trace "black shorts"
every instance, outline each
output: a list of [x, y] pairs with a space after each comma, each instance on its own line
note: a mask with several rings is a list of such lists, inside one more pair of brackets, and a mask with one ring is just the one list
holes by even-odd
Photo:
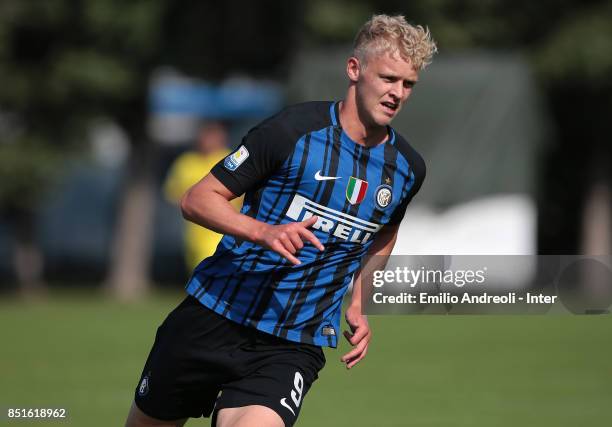
[[147, 415], [162, 420], [172, 420], [190, 417], [210, 416], [213, 410], [251, 405], [262, 405], [272, 409], [280, 415], [286, 426], [292, 426], [299, 414], [303, 399], [325, 363], [325, 358], [320, 347], [288, 341], [229, 320], [204, 306], [192, 296], [188, 296], [177, 308], [172, 311], [158, 329], [154, 343], [135, 391], [135, 404]]

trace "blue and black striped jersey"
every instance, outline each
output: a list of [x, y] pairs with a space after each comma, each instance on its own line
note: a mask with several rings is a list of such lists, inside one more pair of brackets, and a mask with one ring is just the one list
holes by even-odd
[[302, 264], [295, 266], [276, 253], [248, 241], [240, 241], [229, 235], [223, 237], [214, 255], [202, 261], [195, 270], [187, 286], [187, 291], [212, 310], [234, 321], [292, 341], [336, 347], [340, 320], [342, 299], [363, 257], [375, 238], [377, 232], [386, 224], [398, 224], [402, 219], [408, 203], [420, 188], [425, 175], [425, 167], [422, 157], [403, 139], [389, 127], [389, 138], [385, 143], [368, 148], [352, 141], [339, 125], [338, 102], [312, 102], [289, 107], [252, 129], [244, 138], [240, 147], [212, 169], [211, 173], [236, 195], [246, 194], [241, 213], [270, 224], [280, 224], [304, 220], [315, 214], [319, 218], [311, 230], [326, 248], [321, 252], [308, 242], [296, 255]]

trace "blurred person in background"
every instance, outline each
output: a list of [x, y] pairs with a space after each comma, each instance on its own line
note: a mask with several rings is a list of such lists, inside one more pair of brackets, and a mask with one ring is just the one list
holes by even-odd
[[[142, 373], [127, 422], [128, 426], [181, 426], [190, 417], [213, 416], [213, 426], [292, 426], [296, 421], [304, 398], [326, 361], [321, 347], [337, 347], [343, 296], [353, 281], [353, 293], [345, 317], [351, 331], [343, 334], [354, 348], [340, 359], [350, 369], [365, 357], [372, 333], [361, 307], [361, 267], [375, 255], [384, 260], [392, 251], [406, 207], [420, 188], [425, 176], [425, 162], [409, 143], [389, 126], [410, 95], [421, 71], [430, 61], [437, 48], [428, 31], [419, 26], [410, 26], [402, 16], [376, 15], [361, 28], [346, 67], [349, 86], [343, 101], [311, 102], [289, 107], [250, 130], [239, 147], [185, 194], [181, 202], [184, 217], [197, 224], [225, 234], [215, 253], [197, 266], [187, 286], [188, 297], [163, 321]], [[229, 202], [244, 193], [246, 198], [240, 214], [234, 211]]]
[[[164, 185], [164, 194], [168, 201], [178, 204], [188, 189], [209, 173], [213, 166], [230, 153], [228, 145], [229, 139], [227, 129], [223, 123], [214, 121], [215, 122], [204, 122], [199, 129], [194, 149], [186, 152], [177, 157], [170, 167]], [[212, 255], [221, 239], [222, 235], [192, 222], [186, 221], [184, 230], [185, 258], [187, 268], [190, 273], [203, 259]], [[239, 207], [237, 200], [231, 202], [235, 207]]]

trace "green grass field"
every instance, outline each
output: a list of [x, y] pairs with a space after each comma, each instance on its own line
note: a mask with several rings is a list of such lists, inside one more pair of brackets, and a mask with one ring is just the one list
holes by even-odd
[[[382, 316], [370, 318], [374, 336], [367, 359], [348, 372], [338, 360], [348, 346], [326, 352], [327, 365], [305, 400], [298, 426], [589, 426], [611, 425], [612, 416], [612, 316]], [[22, 426], [67, 425], [94, 427], [123, 425], [141, 369], [150, 348], [157, 326], [183, 296], [178, 293], [153, 296], [138, 304], [117, 304], [98, 294], [53, 294], [46, 302], [26, 303], [13, 299], [0, 300], [0, 322], [2, 329], [0, 358], [0, 423]], [[6, 416], [7, 407], [55, 407], [68, 409], [66, 421], [9, 421]], [[190, 420], [187, 425], [209, 425], [208, 420]]]

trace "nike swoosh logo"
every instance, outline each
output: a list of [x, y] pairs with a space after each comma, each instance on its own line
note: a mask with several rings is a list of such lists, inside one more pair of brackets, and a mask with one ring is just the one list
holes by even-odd
[[294, 411], [286, 402], [286, 398], [282, 398], [280, 401], [281, 405], [285, 407], [295, 416], [295, 412]]
[[327, 176], [323, 176], [322, 177], [321, 172], [320, 170], [316, 172], [315, 177], [316, 181], [333, 180], [339, 179], [342, 177]]

